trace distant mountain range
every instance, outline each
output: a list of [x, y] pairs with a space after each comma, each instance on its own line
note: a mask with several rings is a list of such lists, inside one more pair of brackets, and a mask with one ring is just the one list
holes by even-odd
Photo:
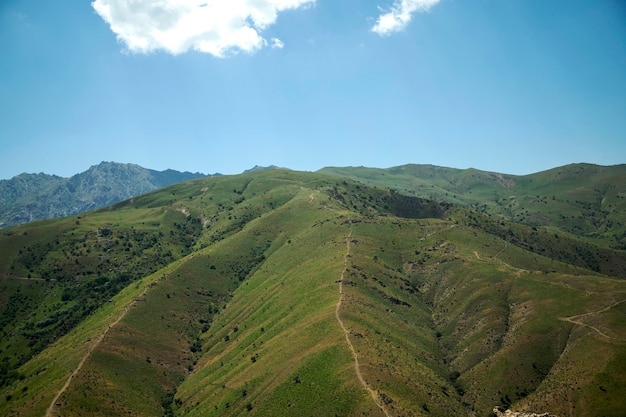
[[33, 174], [23, 173], [9, 180], [0, 180], [0, 228], [26, 223], [37, 220], [67, 216], [102, 207], [176, 183], [206, 176], [201, 173], [181, 172], [169, 169], [162, 171], [151, 170], [138, 165], [110, 162], [103, 162], [83, 172], [67, 178], [41, 173]]

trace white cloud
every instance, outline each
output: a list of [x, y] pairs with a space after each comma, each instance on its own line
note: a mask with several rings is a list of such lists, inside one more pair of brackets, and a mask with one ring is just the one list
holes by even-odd
[[[94, 0], [91, 5], [108, 24], [119, 40], [124, 43], [129, 51], [134, 52], [146, 53], [158, 50], [164, 50], [172, 54], [178, 54], [193, 50], [211, 54], [220, 57], [241, 51], [251, 53], [269, 44], [261, 35], [262, 31], [276, 22], [278, 14], [285, 10], [298, 8], [314, 4], [316, 0]], [[279, 39], [273, 38], [270, 46], [282, 48], [284, 44]]]
[[277, 38], [272, 38], [271, 41], [271, 47], [274, 48], [282, 49], [284, 46], [284, 42], [281, 40]]
[[380, 15], [371, 30], [380, 35], [388, 35], [394, 32], [403, 30], [411, 20], [414, 13], [417, 12], [426, 12], [441, 0], [395, 0], [389, 12]]

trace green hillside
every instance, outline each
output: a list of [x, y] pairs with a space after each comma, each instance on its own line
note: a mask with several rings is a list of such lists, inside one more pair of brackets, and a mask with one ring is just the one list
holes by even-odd
[[229, 416], [333, 416], [410, 416], [491, 415], [494, 406], [560, 415], [594, 416], [626, 414], [626, 400], [620, 392], [626, 383], [626, 252], [605, 243], [606, 235], [582, 239], [570, 230], [560, 231], [558, 223], [545, 227], [450, 204], [417, 198], [401, 187], [394, 191], [331, 175], [268, 169], [234, 176], [204, 178], [175, 185], [103, 209], [68, 218], [44, 221], [3, 230], [0, 239], [1, 360], [0, 416]]
[[527, 225], [553, 227], [600, 244], [622, 250], [626, 249], [626, 164], [606, 167], [588, 164], [574, 164], [524, 176], [519, 176], [468, 169], [464, 170], [427, 165], [408, 165], [384, 169], [358, 167], [336, 168], [323, 168], [320, 172], [353, 179], [371, 185], [387, 187], [408, 195], [448, 202]]

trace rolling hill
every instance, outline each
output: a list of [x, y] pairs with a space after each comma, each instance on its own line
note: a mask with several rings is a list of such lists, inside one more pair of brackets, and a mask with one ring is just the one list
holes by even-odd
[[69, 178], [43, 174], [21, 174], [9, 180], [0, 180], [0, 228], [56, 217], [63, 217], [106, 206], [165, 186], [191, 179], [203, 177], [200, 173], [181, 172], [173, 170], [157, 171], [144, 168], [134, 164], [126, 164], [110, 162], [103, 162]]
[[323, 168], [320, 172], [349, 178], [369, 184], [391, 188], [408, 195], [448, 202], [528, 225], [552, 227], [595, 242], [622, 250], [626, 249], [626, 165], [602, 166], [587, 164], [573, 164], [533, 174], [520, 176], [469, 169], [464, 170], [428, 165], [408, 165], [384, 169], [358, 167], [336, 168]]
[[[277, 169], [187, 181], [81, 215], [7, 228], [0, 233], [0, 305], [4, 306], [0, 318], [0, 414], [8, 416], [206, 416], [251, 415], [260, 416], [355, 415], [406, 416], [492, 415], [494, 407], [567, 416], [625, 415], [626, 355], [626, 255], [613, 238], [620, 214], [611, 212], [613, 224], [598, 232], [561, 227], [556, 214], [544, 226], [508, 213], [500, 205], [469, 197], [489, 193], [473, 185], [449, 201], [420, 198], [415, 174], [404, 174], [405, 183], [388, 183], [390, 174], [365, 178], [363, 173], [308, 173]], [[507, 198], [514, 195], [520, 211], [529, 199], [503, 176]], [[556, 201], [575, 189], [546, 180]], [[623, 182], [606, 180], [607, 190], [618, 189]], [[573, 213], [580, 203], [563, 200]], [[461, 178], [479, 174], [454, 172]], [[527, 217], [536, 210], [530, 203]]]

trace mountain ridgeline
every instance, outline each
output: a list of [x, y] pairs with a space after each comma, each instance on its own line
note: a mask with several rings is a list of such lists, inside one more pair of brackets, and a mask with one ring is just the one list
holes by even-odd
[[9, 180], [0, 180], [0, 228], [56, 217], [62, 217], [106, 206], [172, 184], [205, 176], [199, 173], [181, 172], [173, 170], [157, 171], [144, 168], [137, 165], [108, 162], [103, 162], [69, 178], [43, 174], [21, 174]]
[[[177, 184], [86, 213], [3, 229], [0, 236], [0, 389], [0, 416], [327, 416], [493, 416], [494, 408], [568, 416], [626, 415], [626, 321], [626, 253], [620, 245], [622, 172], [617, 168], [582, 166], [585, 171], [603, 172], [606, 180], [580, 180], [558, 185], [547, 173], [543, 188], [533, 176], [532, 199], [519, 186], [529, 179], [501, 177], [497, 185], [485, 185], [498, 175], [465, 170], [454, 174], [468, 182], [473, 174], [477, 188], [456, 186], [456, 197], [428, 199], [417, 194], [451, 192], [443, 184], [427, 187], [417, 175], [384, 170], [373, 173], [355, 167], [344, 172], [308, 173], [277, 169], [196, 179]], [[578, 222], [579, 228], [565, 226], [558, 212]], [[604, 181], [604, 201], [597, 202], [597, 187]], [[595, 215], [602, 217], [593, 228], [588, 224]]]
[[572, 164], [533, 174], [519, 176], [469, 169], [464, 170], [428, 165], [408, 165], [384, 169], [358, 167], [336, 168], [324, 168], [319, 172], [353, 179], [367, 184], [387, 187], [408, 195], [448, 202], [457, 205], [471, 208], [484, 213], [532, 226], [552, 227], [589, 240], [618, 249], [626, 250], [626, 165], [602, 166], [587, 164]]

